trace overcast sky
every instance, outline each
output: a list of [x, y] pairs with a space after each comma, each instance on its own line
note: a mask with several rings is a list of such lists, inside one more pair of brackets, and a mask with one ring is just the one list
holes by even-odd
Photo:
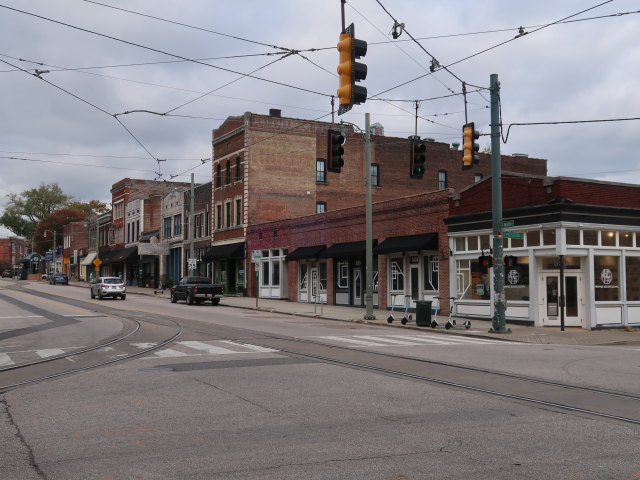
[[[341, 29], [340, 0], [241, 0], [234, 2], [211, 0], [29, 0], [0, 0], [0, 86], [3, 98], [0, 119], [0, 208], [6, 204], [6, 195], [37, 187], [40, 182], [57, 182], [65, 192], [82, 201], [96, 199], [109, 203], [111, 185], [124, 177], [187, 181], [193, 171], [198, 184], [211, 179], [211, 132], [228, 116], [251, 112], [267, 114], [270, 108], [280, 108], [284, 117], [330, 120], [330, 98], [336, 91], [337, 41]], [[349, 0], [345, 8], [347, 24], [354, 23], [357, 38], [368, 41], [366, 85], [370, 98], [341, 118], [363, 127], [365, 111], [385, 127], [385, 135], [405, 137], [414, 133], [416, 99], [419, 103], [418, 135], [444, 142], [460, 142], [464, 113], [461, 81], [469, 83], [468, 116], [482, 133], [489, 133], [489, 93], [476, 87], [488, 87], [490, 74], [499, 74], [504, 131], [513, 123], [552, 122], [640, 117], [638, 82], [640, 70], [640, 1], [539, 0], [534, 2], [506, 0]], [[512, 127], [502, 154], [523, 153], [548, 160], [549, 174], [640, 184], [640, 121], [617, 122]], [[407, 29], [395, 42], [392, 38], [393, 17]], [[432, 55], [444, 68], [428, 74]], [[139, 112], [114, 116], [132, 110], [145, 110], [166, 115]], [[483, 148], [491, 142], [485, 135], [478, 141]], [[521, 25], [526, 33], [515, 40]]]

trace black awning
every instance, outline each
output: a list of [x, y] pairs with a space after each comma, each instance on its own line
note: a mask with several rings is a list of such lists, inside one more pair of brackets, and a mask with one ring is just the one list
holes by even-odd
[[326, 248], [326, 245], [317, 245], [315, 246], [311, 246], [299, 247], [294, 251], [285, 257], [285, 261], [313, 258], [318, 258], [319, 254]]
[[[356, 242], [337, 243], [330, 246], [319, 255], [320, 258], [331, 258], [354, 257], [363, 257], [366, 253], [366, 241], [354, 241]], [[375, 246], [378, 240], [373, 240], [373, 245]]]
[[388, 238], [383, 241], [373, 250], [375, 254], [383, 254], [395, 252], [426, 250], [438, 250], [438, 237], [436, 233], [428, 233], [424, 234]]
[[100, 257], [103, 263], [136, 262], [138, 259], [138, 247], [134, 246], [108, 252], [105, 258]]
[[202, 261], [210, 261], [215, 259], [224, 258], [241, 258], [244, 254], [244, 250], [245, 242], [236, 242], [238, 243], [233, 243], [215, 246], [216, 245], [212, 246], [210, 251], [208, 252], [202, 257]]

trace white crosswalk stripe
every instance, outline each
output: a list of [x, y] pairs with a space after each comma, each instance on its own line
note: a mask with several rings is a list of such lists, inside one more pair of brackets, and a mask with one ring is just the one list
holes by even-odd
[[57, 348], [59, 349], [48, 349], [36, 350], [35, 354], [42, 358], [45, 358], [57, 355], [65, 354], [64, 350]]
[[[197, 341], [181, 341], [173, 343], [172, 348], [160, 349], [143, 358], [148, 359], [158, 358], [183, 357], [210, 355], [222, 355], [256, 353], [274, 353], [279, 351], [277, 350], [245, 343], [239, 343], [228, 340], [220, 340], [216, 341], [205, 342]], [[156, 345], [149, 343], [132, 343], [132, 345], [142, 349], [150, 348]]]
[[508, 343], [508, 342], [479, 338], [466, 338], [459, 336], [448, 335], [444, 336], [430, 335], [423, 334], [421, 335], [388, 335], [384, 336], [368, 335], [336, 336], [325, 336], [313, 337], [343, 343], [353, 348], [364, 347], [424, 346], [430, 345], [435, 346], [440, 346], [445, 345], [449, 346], [474, 345], [494, 345]]
[[12, 360], [8, 354], [4, 353], [0, 353], [0, 366], [8, 366], [14, 364], [13, 360]]

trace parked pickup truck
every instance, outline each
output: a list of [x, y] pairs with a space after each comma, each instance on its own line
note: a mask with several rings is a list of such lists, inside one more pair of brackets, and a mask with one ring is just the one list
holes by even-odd
[[220, 284], [212, 284], [208, 277], [196, 276], [188, 276], [182, 278], [179, 282], [171, 287], [170, 298], [171, 302], [175, 303], [179, 300], [184, 300], [189, 304], [199, 304], [207, 300], [211, 301], [212, 305], [218, 305], [224, 293], [224, 287]]

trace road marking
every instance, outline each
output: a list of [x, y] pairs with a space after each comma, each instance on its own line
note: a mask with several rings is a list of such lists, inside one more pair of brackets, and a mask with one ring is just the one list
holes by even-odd
[[422, 335], [417, 336], [402, 335], [376, 336], [372, 335], [356, 335], [352, 336], [319, 336], [319, 338], [347, 343], [354, 348], [363, 346], [378, 347], [409, 346], [422, 346], [431, 345], [438, 346], [445, 345], [450, 346], [455, 345], [459, 346], [472, 344], [479, 345], [492, 345], [503, 344], [506, 342], [477, 338], [462, 338], [458, 336], [450, 336], [446, 337]]
[[131, 345], [141, 349], [146, 349], [155, 347], [158, 344], [154, 343], [131, 343]]
[[14, 363], [11, 359], [8, 354], [4, 353], [0, 353], [0, 366], [6, 366], [14, 364]]
[[210, 354], [235, 354], [239, 353], [239, 352], [207, 344], [207, 343], [196, 341], [182, 341], [177, 343], [196, 350], [203, 351]]
[[352, 337], [327, 336], [322, 336], [318, 338], [320, 338], [338, 341], [356, 344], [364, 346], [385, 346], [377, 342], [372, 342], [368, 341], [358, 340]]
[[43, 358], [52, 357], [50, 356], [60, 355], [65, 353], [64, 350], [60, 349], [43, 349], [41, 350], [36, 350], [35, 352], [39, 357]]
[[15, 319], [34, 318], [43, 318], [43, 316], [39, 315], [32, 315], [30, 316], [8, 316], [0, 317], [0, 319]]
[[429, 342], [434, 341], [443, 341], [449, 343], [461, 343], [484, 344], [495, 344], [504, 343], [501, 341], [493, 340], [481, 338], [465, 338], [458, 336], [449, 335], [445, 340], [440, 337], [436, 340], [435, 337], [417, 336], [413, 337], [409, 336], [403, 336], [395, 335], [392, 337], [409, 338], [413, 339], [416, 341], [425, 341]]
[[267, 348], [249, 344], [240, 343], [236, 343], [232, 341], [226, 340], [222, 340], [221, 343], [224, 343], [235, 346], [240, 346], [248, 349], [251, 350], [259, 352], [270, 353], [278, 352], [278, 350]]
[[[190, 355], [186, 353], [173, 349], [167, 348], [169, 349], [159, 350], [155, 352], [154, 351], [154, 355], [158, 357], [173, 357], [192, 356], [196, 356], [194, 355]], [[146, 357], [149, 358], [151, 357]]]
[[[276, 353], [278, 350], [245, 343], [239, 343], [227, 340], [218, 340], [214, 343], [223, 343], [235, 349], [233, 350], [198, 341], [185, 341], [175, 342], [174, 347], [194, 351], [197, 353], [191, 353], [175, 348], [169, 348], [157, 350], [152, 353], [148, 356], [143, 357], [144, 359], [176, 357], [183, 357], [200, 356], [208, 354], [215, 355], [244, 354], [256, 352], [265, 353]], [[152, 348], [157, 345], [152, 343], [132, 343], [132, 345], [142, 349]]]

